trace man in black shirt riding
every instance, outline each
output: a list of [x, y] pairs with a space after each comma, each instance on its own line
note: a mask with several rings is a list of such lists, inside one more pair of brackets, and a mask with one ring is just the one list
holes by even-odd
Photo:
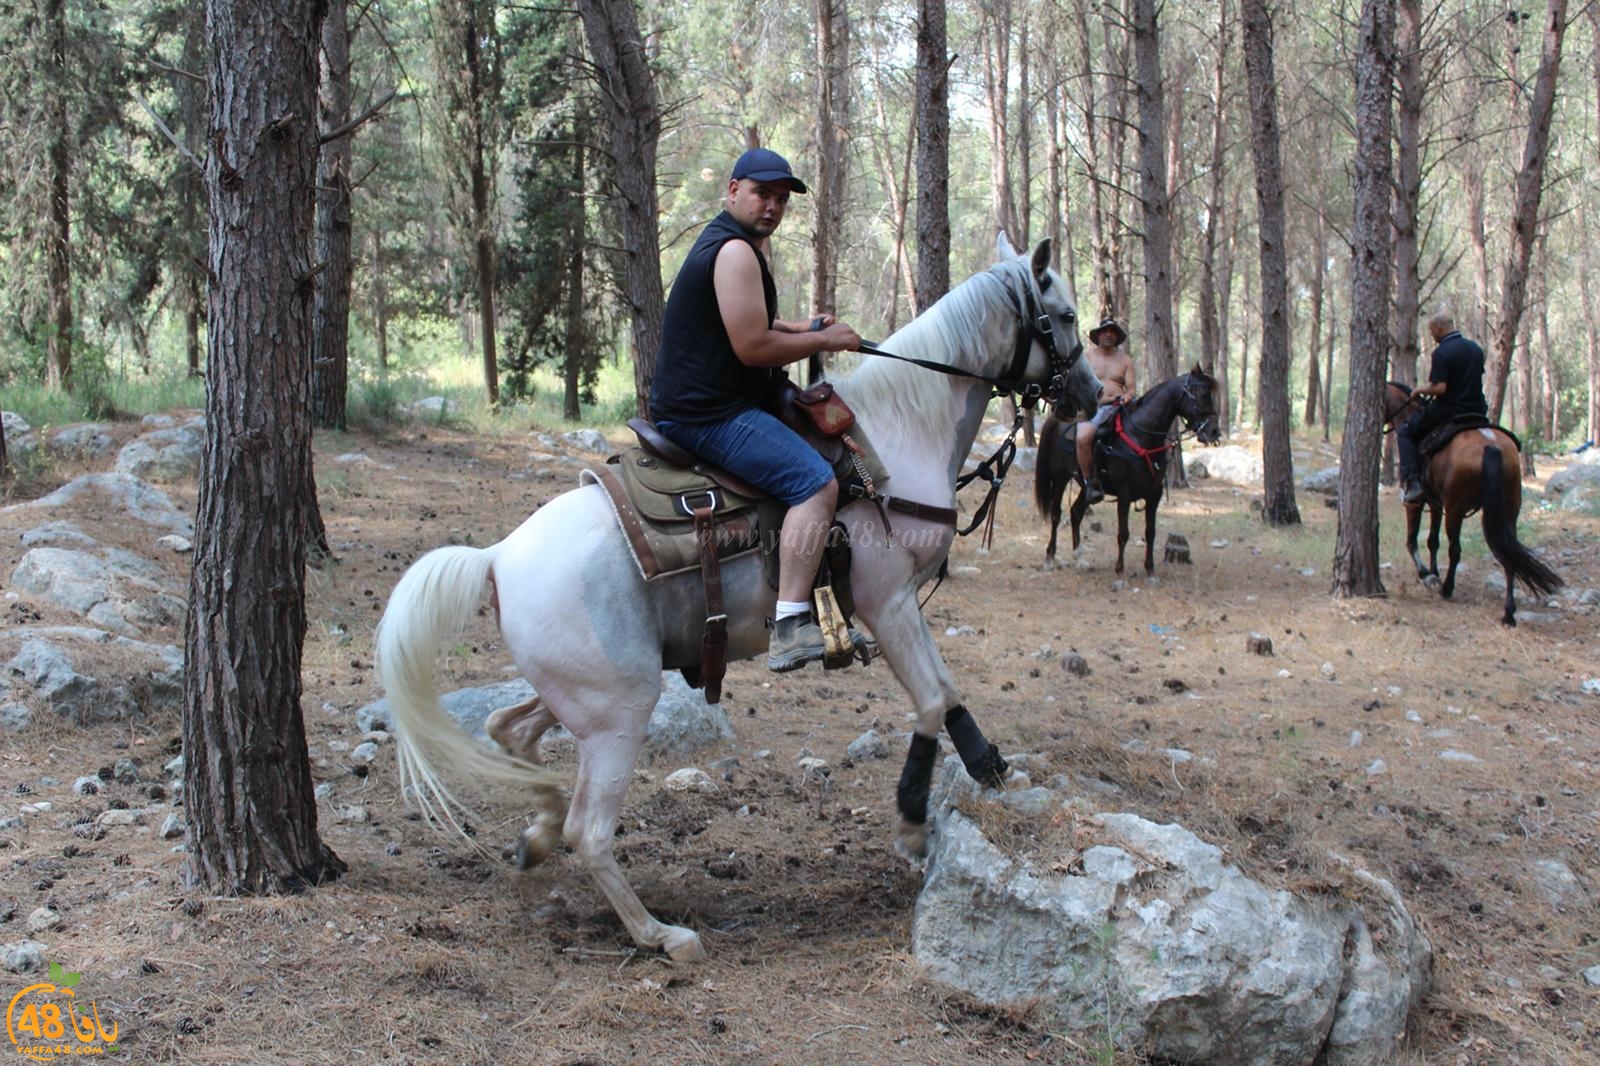
[[1482, 384], [1485, 365], [1484, 352], [1478, 344], [1462, 336], [1449, 313], [1440, 311], [1429, 318], [1428, 329], [1437, 346], [1433, 353], [1428, 384], [1415, 387], [1413, 396], [1435, 398], [1432, 403], [1422, 405], [1401, 428], [1398, 441], [1401, 462], [1402, 498], [1405, 503], [1417, 502], [1423, 495], [1418, 450], [1419, 443], [1435, 428], [1461, 415], [1488, 415]]

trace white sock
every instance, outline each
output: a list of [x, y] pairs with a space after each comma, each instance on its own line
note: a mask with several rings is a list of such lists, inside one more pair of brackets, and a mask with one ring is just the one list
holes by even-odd
[[784, 601], [780, 600], [776, 602], [775, 620], [780, 620], [789, 617], [808, 614], [812, 611], [809, 602], [799, 601]]

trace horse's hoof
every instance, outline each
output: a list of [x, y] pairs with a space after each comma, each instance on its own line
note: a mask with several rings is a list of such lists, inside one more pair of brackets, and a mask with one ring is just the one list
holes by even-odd
[[1048, 571], [1053, 571], [1058, 568], [1054, 556], [1047, 556], [1043, 566], [1043, 570]]
[[674, 962], [685, 963], [700, 961], [706, 957], [706, 952], [698, 935], [690, 929], [669, 926], [661, 947]]
[[1435, 575], [1424, 575], [1422, 579], [1424, 586], [1433, 591], [1439, 591], [1441, 584], [1440, 579]]
[[915, 868], [922, 868], [926, 859], [929, 828], [927, 823], [916, 824], [903, 819], [895, 840], [895, 850]]
[[520, 871], [526, 871], [538, 865], [550, 857], [561, 843], [559, 828], [545, 825], [542, 818], [536, 824], [525, 828], [519, 836], [512, 857], [513, 865]]
[[1514, 615], [1508, 614], [1502, 618], [1502, 624], [1508, 627], [1516, 628], [1517, 624]]

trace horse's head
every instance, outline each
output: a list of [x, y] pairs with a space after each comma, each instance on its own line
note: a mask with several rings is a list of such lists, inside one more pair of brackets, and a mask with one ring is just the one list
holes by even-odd
[[1385, 388], [1384, 399], [1385, 412], [1384, 419], [1385, 426], [1394, 425], [1415, 409], [1419, 400], [1410, 387], [1400, 382], [1388, 381]]
[[1094, 411], [1103, 387], [1083, 358], [1075, 299], [1072, 289], [1050, 265], [1052, 243], [1048, 238], [1040, 242], [1029, 256], [1016, 252], [1003, 232], [996, 243], [1001, 264], [997, 266], [1017, 303], [1020, 333], [1010, 376], [1018, 379], [1015, 387], [1034, 386], [1034, 395], [1042, 395], [1062, 417]]
[[1220, 440], [1220, 426], [1217, 416], [1217, 382], [1197, 362], [1184, 377], [1183, 391], [1179, 401], [1179, 415], [1202, 444], [1213, 445]]

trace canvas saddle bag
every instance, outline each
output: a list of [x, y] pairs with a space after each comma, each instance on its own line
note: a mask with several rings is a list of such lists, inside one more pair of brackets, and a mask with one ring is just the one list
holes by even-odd
[[[725, 669], [727, 617], [722, 593], [721, 566], [725, 561], [761, 551], [769, 586], [777, 588], [778, 536], [786, 506], [733, 475], [703, 462], [665, 438], [651, 422], [638, 418], [628, 421], [639, 442], [608, 459], [604, 467], [581, 471], [580, 484], [598, 484], [605, 490], [642, 576], [648, 581], [699, 569], [705, 591], [706, 615], [699, 667], [682, 670], [690, 686], [704, 688], [707, 702], [718, 703]], [[841, 502], [872, 496], [889, 477], [865, 440], [846, 432], [854, 426], [854, 415], [828, 383], [802, 391], [791, 386], [778, 397], [776, 413], [806, 438], [832, 465], [843, 489]], [[818, 582], [832, 587], [831, 599], [846, 622], [852, 610], [848, 588], [849, 546], [840, 525], [829, 539]]]

